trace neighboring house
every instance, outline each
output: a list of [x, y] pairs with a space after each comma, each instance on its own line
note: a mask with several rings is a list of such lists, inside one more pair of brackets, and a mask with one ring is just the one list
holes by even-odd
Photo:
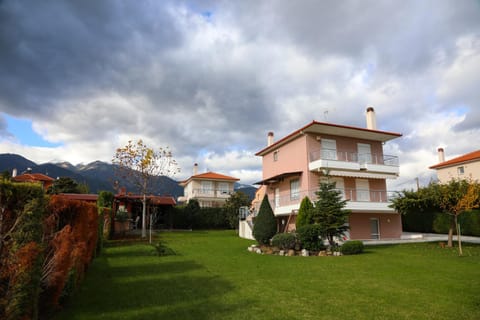
[[428, 168], [435, 169], [436, 171], [439, 182], [444, 183], [449, 181], [453, 179], [467, 179], [475, 181], [480, 181], [480, 150], [474, 151], [452, 159], [445, 161], [445, 154], [443, 148], [438, 148], [439, 163]]
[[367, 128], [362, 128], [314, 121], [276, 142], [273, 141], [273, 132], [268, 133], [267, 147], [255, 154], [262, 157], [263, 173], [263, 180], [257, 183], [266, 186], [266, 191], [278, 222], [279, 232], [295, 230], [295, 219], [302, 199], [307, 195], [313, 203], [317, 198], [315, 193], [319, 188], [319, 181], [325, 177], [325, 173], [328, 169], [331, 178], [336, 182], [337, 189], [341, 191], [344, 199], [348, 200], [346, 208], [352, 212], [349, 218], [349, 238], [354, 239], [377, 239], [400, 238], [402, 230], [400, 214], [389, 207], [390, 194], [387, 192], [386, 179], [396, 179], [399, 174], [399, 164], [397, 156], [383, 154], [383, 145], [388, 141], [402, 136], [401, 134], [377, 130], [374, 108], [367, 108]]
[[194, 164], [194, 171], [192, 176], [186, 180], [179, 183], [180, 186], [184, 187], [184, 196], [178, 198], [178, 202], [187, 202], [191, 199], [196, 199], [201, 207], [221, 207], [234, 191], [234, 185], [239, 179], [213, 172], [209, 172], [198, 174], [198, 164]]
[[22, 182], [37, 183], [41, 185], [43, 190], [47, 191], [50, 186], [53, 185], [54, 179], [46, 175], [38, 173], [25, 173], [20, 175], [16, 175], [14, 170], [14, 173], [11, 180], [15, 182]]

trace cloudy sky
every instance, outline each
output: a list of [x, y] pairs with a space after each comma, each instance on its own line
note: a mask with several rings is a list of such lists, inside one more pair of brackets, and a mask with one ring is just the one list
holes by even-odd
[[200, 170], [210, 170], [239, 177], [244, 184], [261, 180], [261, 159], [253, 155], [265, 146], [267, 131], [274, 131], [277, 139], [315, 120], [365, 127], [365, 108], [372, 105], [376, 109], [378, 129], [402, 133], [403, 137], [386, 144], [386, 153], [399, 156], [401, 177], [389, 186], [394, 190], [413, 187], [418, 176], [421, 183], [428, 183], [434, 172], [427, 167], [437, 163], [436, 148], [444, 146], [447, 159], [480, 148], [480, 1], [387, 1], [306, 1], [119, 1], [48, 1], [0, 0], [0, 153], [18, 153], [38, 163], [65, 160], [75, 164], [99, 160], [110, 161], [117, 147], [124, 146], [129, 139], [142, 139], [152, 147], [169, 146], [182, 169], [176, 180], [190, 176], [193, 163], [198, 162]]

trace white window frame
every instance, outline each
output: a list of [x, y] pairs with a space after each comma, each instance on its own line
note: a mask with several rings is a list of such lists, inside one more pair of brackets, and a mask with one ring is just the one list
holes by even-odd
[[298, 200], [300, 197], [300, 179], [296, 178], [298, 179], [294, 179], [290, 180], [290, 200]]
[[337, 160], [337, 151], [336, 140], [332, 139], [321, 139], [321, 159], [330, 160]]
[[465, 173], [465, 171], [464, 166], [461, 166], [457, 167], [457, 174], [460, 175], [464, 175]]

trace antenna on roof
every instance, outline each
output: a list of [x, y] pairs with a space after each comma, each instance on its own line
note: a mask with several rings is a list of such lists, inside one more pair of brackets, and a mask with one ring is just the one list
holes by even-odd
[[328, 115], [328, 110], [325, 110], [324, 113], [324, 120], [327, 121]]

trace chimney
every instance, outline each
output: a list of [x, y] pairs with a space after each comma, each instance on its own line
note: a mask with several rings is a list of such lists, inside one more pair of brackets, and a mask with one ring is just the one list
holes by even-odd
[[373, 107], [368, 107], [366, 110], [366, 119], [367, 129], [373, 130], [377, 130], [376, 119], [375, 112]]
[[274, 133], [272, 132], [268, 132], [267, 141], [267, 146], [269, 146], [273, 144], [274, 140]]
[[15, 167], [12, 172], [12, 178], [16, 177], [17, 175], [17, 170]]
[[193, 175], [197, 175], [198, 173], [198, 164], [196, 163], [194, 163], [193, 170]]
[[438, 157], [439, 163], [441, 163], [445, 162], [445, 157], [444, 150], [443, 148], [439, 148], [437, 149], [438, 153]]

